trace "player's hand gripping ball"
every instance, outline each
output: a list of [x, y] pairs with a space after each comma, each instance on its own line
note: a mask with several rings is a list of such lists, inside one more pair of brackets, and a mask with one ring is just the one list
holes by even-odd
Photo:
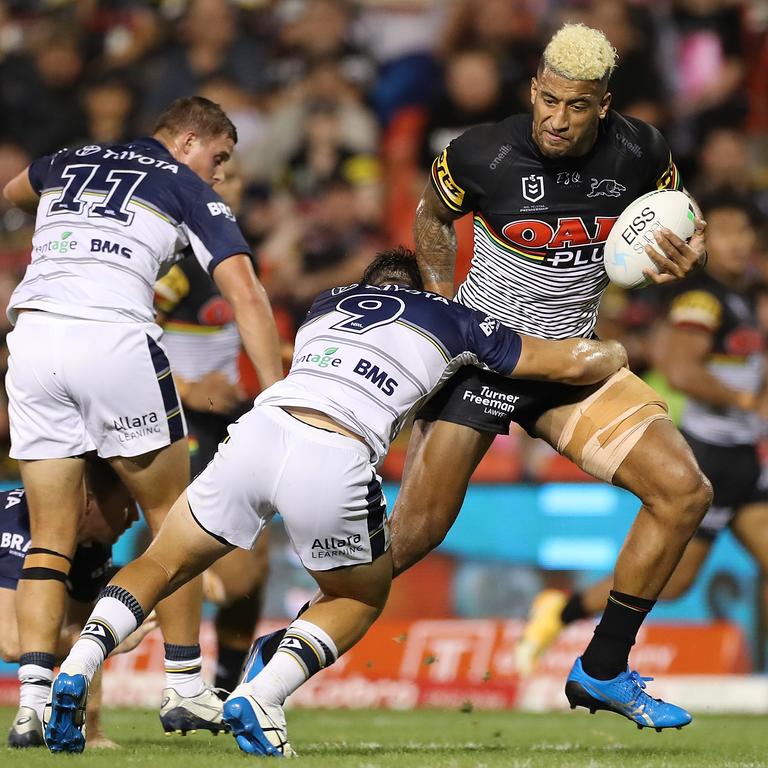
[[685, 243], [689, 242], [696, 228], [696, 215], [690, 198], [683, 192], [671, 190], [652, 191], [635, 200], [624, 210], [615, 223], [607, 239], [604, 249], [604, 261], [606, 272], [613, 283], [623, 288], [640, 288], [651, 282], [643, 273], [644, 268], [658, 273], [658, 268], [644, 250], [649, 244], [659, 255], [664, 255], [656, 241], [653, 233], [665, 227]]

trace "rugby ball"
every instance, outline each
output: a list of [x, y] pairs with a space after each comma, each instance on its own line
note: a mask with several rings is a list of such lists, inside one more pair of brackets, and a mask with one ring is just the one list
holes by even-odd
[[685, 193], [673, 190], [661, 190], [648, 193], [635, 200], [620, 215], [609, 234], [604, 247], [604, 265], [609, 278], [615, 284], [623, 288], [640, 288], [651, 282], [643, 273], [643, 269], [657, 270], [655, 265], [644, 251], [645, 246], [650, 244], [657, 252], [662, 253], [653, 236], [655, 231], [665, 227], [685, 241], [689, 241], [694, 232], [696, 215], [690, 199]]

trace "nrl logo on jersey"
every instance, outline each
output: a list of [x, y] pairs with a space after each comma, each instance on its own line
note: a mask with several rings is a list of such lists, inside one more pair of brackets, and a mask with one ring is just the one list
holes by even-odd
[[531, 174], [521, 179], [523, 197], [530, 202], [537, 202], [543, 198], [544, 194], [544, 177], [540, 175]]

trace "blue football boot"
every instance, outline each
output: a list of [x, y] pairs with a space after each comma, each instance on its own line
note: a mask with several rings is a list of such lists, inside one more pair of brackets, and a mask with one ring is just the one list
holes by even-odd
[[62, 752], [81, 753], [85, 746], [85, 717], [88, 688], [88, 681], [85, 675], [60, 673], [53, 682], [51, 690], [51, 699], [45, 706], [43, 720], [45, 743], [52, 753]]
[[242, 751], [251, 754], [278, 757], [293, 757], [295, 753], [288, 741], [285, 717], [281, 706], [260, 701], [250, 694], [251, 686], [240, 684], [223, 705], [223, 721], [230, 729]]
[[258, 637], [251, 646], [238, 682], [240, 684], [252, 681], [261, 671], [265, 667], [276, 651], [286, 632], [286, 628], [282, 628], [271, 633]]
[[610, 680], [600, 680], [587, 675], [582, 668], [581, 658], [577, 658], [567, 680], [565, 691], [572, 710], [577, 706], [586, 707], [593, 715], [598, 709], [617, 713], [636, 723], [638, 728], [653, 727], [658, 732], [665, 728], [681, 728], [691, 722], [692, 718], [688, 712], [680, 707], [652, 697], [645, 692], [646, 682], [654, 679], [649, 677], [641, 677], [638, 672], [627, 670]]

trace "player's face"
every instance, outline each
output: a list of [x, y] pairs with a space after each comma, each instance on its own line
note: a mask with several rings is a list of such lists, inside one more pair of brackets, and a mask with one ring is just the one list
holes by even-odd
[[225, 135], [209, 138], [201, 138], [192, 132], [185, 136], [180, 144], [180, 155], [178, 159], [185, 164], [210, 186], [214, 186], [224, 180], [226, 176], [224, 166], [231, 156], [234, 149], [234, 142], [229, 136]]
[[531, 80], [531, 99], [533, 106], [533, 138], [543, 155], [552, 158], [582, 156], [590, 150], [596, 138], [600, 119], [606, 116], [610, 102], [610, 93], [605, 92], [604, 85], [597, 81], [580, 81], [563, 78], [544, 67], [542, 72]]
[[130, 496], [124, 486], [118, 481], [115, 486], [97, 496], [89, 490], [86, 500], [86, 510], [78, 528], [78, 539], [82, 541], [94, 541], [108, 545], [114, 544], [126, 529], [138, 520], [138, 511], [136, 503]]

